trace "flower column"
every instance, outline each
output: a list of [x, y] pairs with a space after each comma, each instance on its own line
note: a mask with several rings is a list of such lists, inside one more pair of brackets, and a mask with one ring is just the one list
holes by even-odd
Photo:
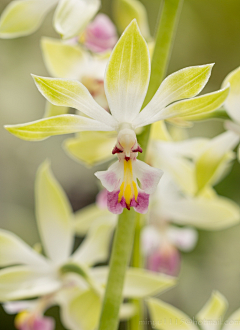
[[[103, 305], [99, 327], [98, 330], [115, 330], [118, 326], [118, 317], [120, 305], [122, 301], [122, 293], [125, 275], [126, 270], [129, 262], [134, 238], [135, 228], [135, 213], [131, 208], [130, 212], [125, 209], [119, 217], [117, 229], [115, 234], [113, 248], [110, 263], [110, 270]], [[160, 23], [159, 24], [158, 32], [152, 62], [152, 72], [148, 92], [145, 101], [145, 105], [149, 102], [156, 91], [163, 78], [164, 78], [169, 60], [176, 25], [180, 10], [183, 0], [166, 0], [164, 6]], [[144, 159], [150, 131], [150, 125], [144, 130], [139, 143], [144, 146], [144, 152], [142, 155], [142, 159]], [[137, 327], [136, 320], [138, 324], [138, 318], [137, 317], [134, 323]], [[135, 235], [135, 243], [139, 239]]]

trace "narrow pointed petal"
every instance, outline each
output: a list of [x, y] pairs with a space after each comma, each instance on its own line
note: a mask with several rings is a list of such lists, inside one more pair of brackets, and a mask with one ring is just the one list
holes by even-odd
[[225, 323], [225, 324], [222, 329], [223, 330], [237, 330], [239, 329], [240, 319], [240, 309], [237, 310], [229, 317]]
[[77, 109], [82, 112], [86, 115], [106, 125], [109, 125], [115, 128], [116, 122], [108, 112], [100, 106], [96, 102], [91, 95], [85, 86], [79, 82], [74, 80], [41, 77], [37, 76], [33, 76], [33, 77], [38, 89], [47, 100], [55, 105], [59, 106], [63, 106], [72, 107]]
[[55, 12], [54, 19], [54, 25], [57, 32], [65, 39], [77, 36], [82, 32], [86, 26], [96, 14], [100, 6], [100, 0], [61, 0]]
[[72, 79], [80, 79], [83, 68], [86, 63], [86, 55], [84, 51], [77, 45], [73, 45], [65, 43], [60, 40], [51, 38], [43, 37], [41, 40], [41, 45], [44, 61], [47, 68], [50, 74], [54, 77]]
[[45, 16], [50, 9], [56, 4], [58, 0], [22, 0], [18, 1], [13, 1], [6, 7], [1, 16], [0, 23], [0, 38], [14, 38], [28, 35], [36, 31], [41, 24]]
[[36, 207], [37, 223], [46, 254], [54, 261], [58, 263], [63, 262], [68, 258], [71, 253], [73, 242], [73, 236], [71, 222], [72, 213], [70, 204], [64, 191], [51, 172], [50, 165], [46, 160], [40, 167], [37, 173], [36, 182]]
[[114, 2], [114, 15], [117, 26], [121, 34], [130, 23], [133, 19], [136, 19], [142, 34], [145, 39], [150, 39], [150, 34], [148, 21], [146, 8], [144, 6], [140, 1], [136, 0], [119, 0]]
[[[64, 149], [70, 157], [79, 162], [84, 164], [85, 166], [90, 167], [95, 166], [108, 161], [113, 158], [112, 151], [114, 146], [116, 142], [116, 137], [108, 135], [110, 133], [95, 132], [97, 133], [89, 132], [82, 132], [79, 136], [65, 140], [63, 145]], [[86, 149], [86, 145], [88, 146]]]
[[78, 294], [69, 299], [66, 299], [65, 303], [61, 304], [61, 309], [60, 313], [62, 322], [65, 327], [69, 329], [76, 330], [82, 329], [87, 330], [92, 330], [96, 329], [99, 319], [101, 308], [101, 299], [97, 293], [91, 289], [90, 289]]
[[16, 264], [21, 264], [37, 266], [42, 267], [48, 267], [48, 263], [46, 259], [31, 248], [24, 242], [22, 240], [12, 233], [4, 230], [0, 230], [0, 267], [3, 267]]
[[204, 197], [173, 200], [166, 203], [164, 207], [169, 217], [175, 221], [173, 222], [183, 225], [191, 225], [197, 228], [207, 230], [221, 230], [232, 226], [240, 222], [240, 209], [238, 205], [229, 199], [224, 197], [218, 196], [217, 195], [213, 198], [202, 198]]
[[133, 162], [133, 171], [135, 172], [136, 176], [139, 180], [141, 185], [141, 189], [148, 194], [152, 194], [156, 189], [159, 182], [163, 174], [163, 171], [159, 169], [150, 166], [144, 162], [137, 160], [135, 161], [137, 162]]
[[116, 223], [110, 219], [104, 219], [96, 225], [92, 227], [89, 233], [77, 250], [73, 254], [72, 258], [75, 262], [79, 262], [81, 264], [85, 264], [91, 266], [97, 263], [106, 261], [109, 254], [110, 242], [114, 228]]
[[[211, 297], [201, 310], [196, 316], [196, 317], [201, 323], [203, 330], [217, 330], [221, 327], [219, 327], [219, 323], [223, 318], [225, 313], [228, 306], [228, 303], [225, 297], [217, 291], [214, 291]], [[212, 322], [207, 322], [207, 321], [211, 321]]]
[[[176, 284], [176, 280], [174, 277], [168, 276], [164, 274], [158, 274], [142, 269], [132, 268], [128, 268], [125, 281], [123, 294], [124, 298], [134, 298], [138, 299], [140, 298], [144, 298], [148, 296], [163, 292], [172, 287]], [[104, 266], [102, 267], [97, 267], [91, 270], [91, 274], [97, 282], [101, 285], [106, 285], [109, 268]]]
[[136, 20], [134, 19], [124, 32], [119, 40], [112, 53], [106, 70], [104, 85], [107, 98], [112, 115], [120, 122], [127, 122], [131, 123], [139, 112], [143, 103], [148, 88], [150, 73], [150, 58], [147, 45], [139, 30]]
[[137, 119], [137, 126], [143, 126], [145, 121], [149, 121], [153, 117], [158, 114], [160, 110], [164, 108], [168, 105], [176, 101], [184, 99], [193, 97], [200, 93], [208, 81], [211, 74], [211, 70], [214, 64], [210, 64], [208, 65], [197, 66], [189, 67], [185, 68], [174, 73], [165, 78], [154, 96], [147, 106], [142, 110]]
[[52, 117], [60, 115], [67, 114], [70, 108], [61, 106], [56, 106], [49, 102], [46, 102], [44, 117], [45, 118]]
[[116, 221], [116, 217], [106, 209], [101, 209], [95, 204], [91, 204], [81, 209], [74, 214], [74, 219], [72, 223], [74, 230], [75, 233], [80, 236], [85, 236], [88, 231], [90, 227], [100, 222], [105, 219], [111, 219], [112, 223]]
[[194, 120], [194, 116], [198, 116], [201, 114], [205, 114], [213, 111], [219, 108], [223, 104], [227, 97], [229, 93], [229, 86], [218, 91], [193, 98], [176, 102], [170, 105], [163, 109], [159, 108], [159, 112], [154, 116], [148, 119], [146, 116], [146, 122], [142, 121], [141, 123], [137, 121], [133, 124], [137, 127], [143, 126], [160, 120], [174, 118], [179, 118], [182, 120], [189, 121]]
[[147, 299], [148, 308], [150, 313], [150, 318], [153, 323], [155, 328], [161, 330], [200, 330], [189, 317], [185, 314], [176, 308], [158, 299], [154, 298]]
[[225, 166], [231, 159], [228, 158], [228, 153], [235, 148], [239, 141], [239, 136], [232, 132], [228, 131], [221, 134], [209, 141], [206, 145], [201, 155], [197, 158], [196, 165], [196, 178], [199, 191], [205, 187], [206, 185], [215, 183], [215, 182], [222, 173], [222, 166], [226, 167]]
[[238, 123], [240, 124], [240, 110], [239, 106], [240, 102], [240, 67], [239, 67], [227, 75], [223, 82], [222, 87], [224, 87], [230, 83], [230, 91], [229, 95], [224, 104], [225, 107], [228, 113], [231, 117], [233, 119]]
[[51, 293], [59, 289], [62, 283], [57, 279], [57, 274], [45, 272], [39, 268], [34, 269], [26, 266], [17, 266], [15, 267], [11, 267], [0, 271], [0, 301], [3, 302], [13, 300], [23, 299], [46, 295]]
[[117, 161], [109, 167], [107, 171], [100, 171], [95, 173], [95, 175], [101, 182], [104, 187], [110, 192], [111, 192], [119, 188], [121, 180], [122, 180], [123, 176], [123, 170], [124, 170], [122, 162]]
[[7, 130], [12, 134], [24, 140], [31, 141], [38, 141], [43, 140], [51, 136], [73, 133], [76, 133], [82, 131], [94, 130], [97, 131], [111, 131], [113, 128], [97, 121], [86, 117], [75, 115], [60, 115], [48, 118], [47, 118], [24, 124], [14, 125], [6, 125], [5, 128]]

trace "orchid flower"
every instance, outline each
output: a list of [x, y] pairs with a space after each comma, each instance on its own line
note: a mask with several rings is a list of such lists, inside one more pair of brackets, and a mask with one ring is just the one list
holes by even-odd
[[153, 298], [148, 299], [147, 303], [150, 314], [151, 323], [154, 325], [154, 329], [169, 330], [183, 329], [190, 330], [200, 330], [198, 329], [207, 330], [225, 330], [240, 329], [240, 309], [236, 310], [226, 321], [223, 321], [224, 316], [226, 311], [228, 307], [228, 303], [225, 297], [217, 291], [213, 291], [211, 297], [196, 316], [194, 319], [189, 318], [187, 315], [178, 309], [160, 300]]
[[[49, 325], [50, 321], [42, 316], [44, 311], [51, 306], [57, 304], [61, 307], [62, 320], [66, 327], [73, 329], [94, 330], [97, 324], [105, 287], [107, 281], [108, 267], [97, 267], [91, 268], [92, 265], [107, 260], [110, 242], [115, 223], [112, 219], [105, 218], [88, 228], [86, 237], [78, 248], [71, 254], [74, 238], [74, 215], [64, 192], [50, 170], [49, 165], [46, 161], [39, 168], [36, 181], [36, 210], [38, 227], [46, 257], [33, 250], [19, 238], [10, 232], [0, 229], [0, 248], [2, 252], [0, 256], [0, 266], [5, 268], [0, 270], [0, 301], [5, 302], [36, 297], [41, 297], [37, 300], [29, 302], [16, 302], [20, 312], [17, 323], [20, 330], [25, 330], [29, 323], [37, 326], [31, 330], [38, 330], [37, 325]], [[143, 298], [156, 292], [160, 292], [174, 285], [175, 281], [172, 277], [168, 277], [141, 270], [129, 268], [126, 276], [124, 298]], [[121, 318], [131, 317], [135, 311], [130, 304], [122, 304]], [[92, 315], [86, 312], [88, 299], [92, 305]], [[76, 304], [78, 313], [76, 314]]]
[[[227, 85], [228, 83], [231, 87], [229, 95], [225, 102], [223, 106], [224, 106], [228, 114], [232, 119], [232, 121], [229, 121], [231, 120], [225, 122], [225, 128], [230, 130], [236, 134], [238, 136], [240, 136], [240, 67], [238, 67], [238, 68], [229, 73], [225, 79], [224, 80], [222, 85], [223, 87]], [[238, 153], [238, 158], [240, 162], [240, 148], [239, 146]]]
[[[72, 80], [48, 78], [33, 76], [40, 92], [54, 105], [75, 107], [89, 117], [74, 115], [62, 115], [39, 120], [35, 122], [20, 125], [6, 126], [6, 129], [15, 135], [26, 140], [42, 140], [50, 136], [85, 131], [113, 131], [118, 133], [116, 144], [111, 153], [118, 155], [118, 161], [106, 171], [95, 173], [109, 193], [108, 198], [108, 208], [114, 213], [121, 213], [124, 207], [128, 208], [133, 207], [137, 212], [146, 213], [149, 201], [149, 196], [155, 189], [162, 175], [162, 171], [152, 168], [137, 159], [138, 152], [143, 152], [138, 144], [135, 131], [138, 127], [142, 127], [157, 121], [178, 116], [212, 111], [223, 103], [228, 94], [229, 88], [194, 98], [182, 100], [194, 96], [200, 92], [209, 78], [212, 65], [207, 65], [188, 68], [181, 70], [165, 79], [148, 105], [140, 112], [148, 87], [150, 75], [150, 59], [147, 45], [140, 32], [135, 19], [125, 31], [112, 52], [105, 74], [104, 86], [111, 114], [97, 104], [88, 91], [80, 82]], [[137, 178], [141, 185], [141, 190], [138, 185]]]
[[55, 30], [65, 39], [77, 36], [82, 33], [88, 23], [95, 15], [99, 9], [101, 3], [100, 0], [16, 0], [18, 1], [13, 1], [7, 6], [2, 14], [0, 21], [0, 38], [13, 38], [28, 35], [34, 32], [38, 29], [47, 13], [55, 6], [57, 6], [54, 16], [53, 23]]

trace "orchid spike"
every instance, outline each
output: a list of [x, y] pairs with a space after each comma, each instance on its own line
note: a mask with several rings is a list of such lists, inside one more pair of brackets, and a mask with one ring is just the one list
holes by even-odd
[[[136, 159], [142, 147], [137, 144], [136, 129], [157, 121], [189, 114], [195, 114], [212, 111], [221, 105], [225, 100], [229, 91], [229, 87], [219, 91], [198, 97], [192, 98], [202, 90], [209, 78], [212, 65], [208, 65], [186, 68], [171, 75], [164, 80], [148, 105], [140, 112], [148, 88], [150, 76], [150, 59], [148, 47], [140, 32], [136, 20], [133, 20], [122, 35], [112, 53], [105, 73], [104, 86], [111, 114], [107, 112], [96, 103], [86, 88], [78, 81], [62, 79], [46, 78], [34, 76], [35, 83], [40, 91], [53, 105], [74, 107], [89, 117], [74, 115], [62, 115], [39, 120], [28, 124], [6, 126], [7, 130], [19, 137], [28, 140], [42, 140], [50, 136], [85, 131], [116, 131], [118, 135], [116, 144], [112, 152], [118, 155], [118, 162], [114, 164], [105, 172], [97, 172], [96, 176], [100, 179], [104, 187], [109, 191], [108, 202], [108, 209], [115, 213], [121, 213], [124, 207], [129, 208], [134, 207], [137, 212], [146, 213], [149, 201], [149, 196], [155, 190], [162, 175], [162, 171], [151, 167]], [[141, 185], [139, 189], [137, 178]]]

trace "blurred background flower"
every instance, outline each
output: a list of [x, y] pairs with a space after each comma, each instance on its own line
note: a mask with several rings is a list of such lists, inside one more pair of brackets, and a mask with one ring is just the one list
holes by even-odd
[[[27, 37], [9, 40], [0, 39], [0, 47], [1, 51], [0, 60], [0, 136], [1, 144], [0, 167], [0, 208], [1, 212], [0, 227], [14, 232], [31, 245], [40, 242], [34, 220], [34, 181], [37, 168], [42, 161], [48, 157], [51, 159], [53, 170], [56, 176], [66, 191], [74, 209], [78, 209], [93, 202], [98, 191], [97, 180], [93, 174], [96, 168], [90, 170], [70, 159], [64, 152], [60, 146], [65, 136], [57, 136], [44, 142], [33, 143], [19, 140], [4, 130], [3, 125], [9, 123], [16, 124], [38, 119], [43, 116], [45, 100], [37, 90], [29, 73], [48, 76], [43, 60], [40, 47], [40, 36], [59, 38], [52, 26], [52, 10], [37, 32]], [[211, 92], [220, 88], [223, 80], [228, 73], [240, 65], [240, 44], [239, 40], [240, 22], [239, 16], [240, 10], [240, 2], [236, 0], [221, 1], [215, 0], [185, 0], [170, 64], [168, 74], [187, 66], [216, 62], [211, 78], [203, 93]], [[210, 295], [212, 289], [219, 290], [227, 299], [230, 305], [227, 313], [227, 317], [240, 306], [239, 292], [240, 286], [240, 262], [238, 254], [240, 247], [240, 225], [225, 230], [214, 232], [199, 231], [199, 237], [197, 245], [193, 252], [182, 255], [182, 266], [178, 286], [161, 296], [163, 300], [176, 306], [190, 316], [194, 315], [198, 312]], [[239, 189], [240, 183], [240, 166], [236, 159], [231, 173], [219, 184], [215, 186], [218, 193], [228, 197], [239, 203], [240, 199]], [[211, 137], [215, 136], [223, 131], [222, 121], [211, 120], [206, 122], [195, 124], [193, 128], [188, 129], [190, 136], [198, 136]], [[151, 35], [153, 35], [159, 6], [159, 0], [142, 0], [148, 13]], [[12, 317], [0, 311], [1, 327], [4, 329], [14, 329]], [[102, 0], [101, 12], [109, 15], [112, 20], [112, 0]], [[11, 0], [0, 0], [0, 14], [10, 1]], [[56, 330], [63, 330], [58, 320], [56, 318]], [[57, 315], [58, 309], [51, 309], [48, 314]], [[104, 170], [106, 165], [100, 165], [96, 170]]]

